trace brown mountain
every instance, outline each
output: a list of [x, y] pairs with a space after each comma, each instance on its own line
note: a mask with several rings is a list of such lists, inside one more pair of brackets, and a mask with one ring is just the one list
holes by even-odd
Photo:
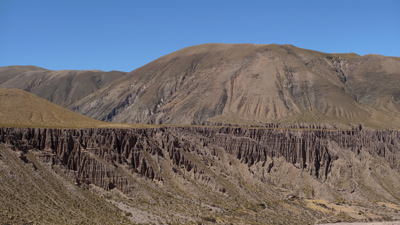
[[[144, 223], [167, 224], [316, 224], [331, 222], [400, 221], [400, 196], [400, 132], [392, 130], [370, 130], [282, 129], [215, 126], [151, 126], [133, 128], [128, 124], [112, 124], [94, 120], [20, 90], [2, 89], [0, 96], [0, 222], [6, 224], [121, 224]], [[91, 74], [81, 70], [71, 77], [58, 71], [55, 76], [31, 79], [35, 74], [50, 72], [36, 67], [16, 68], [23, 73], [13, 73], [15, 68], [3, 68], [0, 83], [43, 91], [71, 108], [90, 116], [106, 120], [128, 122], [197, 124], [227, 123], [249, 125], [263, 125], [267, 123], [280, 123], [289, 127], [291, 123], [326, 124], [333, 126], [362, 125], [380, 128], [399, 127], [399, 59], [375, 55], [359, 56], [355, 54], [330, 54], [301, 49], [286, 45], [233, 45], [208, 44], [187, 48], [160, 58], [134, 71], [95, 88], [85, 97], [71, 98], [78, 93], [78, 86], [91, 84], [92, 80], [81, 80], [80, 74]]]
[[302, 122], [309, 123], [323, 123], [337, 126], [353, 124], [377, 128], [400, 127], [400, 58], [377, 55], [337, 54], [323, 53], [299, 48], [289, 45], [219, 44], [205, 44], [186, 48], [162, 57], [122, 77], [117, 81], [89, 95], [69, 107], [82, 114], [102, 120], [133, 123], [176, 124], [190, 124], [221, 123], [261, 125], [267, 123], [277, 123], [286, 124]]
[[66, 107], [101, 88], [127, 73], [124, 72], [114, 71], [109, 72], [88, 70], [81, 71], [75, 70], [69, 70], [53, 71], [33, 66], [7, 66], [5, 67], [0, 67], [0, 89], [6, 88], [11, 89], [20, 89], [34, 94], [40, 97], [62, 106]]

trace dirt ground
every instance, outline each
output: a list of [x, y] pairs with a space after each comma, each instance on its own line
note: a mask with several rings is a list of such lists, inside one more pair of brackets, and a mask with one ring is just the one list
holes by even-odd
[[353, 223], [334, 223], [320, 224], [323, 225], [400, 225], [400, 221], [394, 221], [390, 222], [376, 222], [360, 223], [359, 222]]

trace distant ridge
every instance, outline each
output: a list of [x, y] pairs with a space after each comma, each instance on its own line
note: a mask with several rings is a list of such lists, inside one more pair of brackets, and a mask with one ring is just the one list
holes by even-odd
[[34, 66], [8, 66], [4, 67], [0, 67], [0, 89], [20, 89], [34, 94], [40, 97], [62, 106], [67, 107], [72, 104], [90, 94], [107, 85], [117, 79], [126, 74], [125, 72], [115, 71], [108, 72], [97, 70], [66, 70], [54, 71]]

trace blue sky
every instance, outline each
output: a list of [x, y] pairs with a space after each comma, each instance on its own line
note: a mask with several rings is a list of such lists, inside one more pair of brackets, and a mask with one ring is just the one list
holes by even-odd
[[0, 66], [15, 65], [34, 65], [54, 70], [69, 69], [89, 69], [131, 71], [164, 55], [185, 47], [205, 43], [221, 43], [290, 44], [300, 47], [325, 52], [354, 52], [361, 55], [372, 53], [400, 57], [400, 1], [396, 0], [363, 1], [353, 0], [348, 1], [337, 0], [333, 1], [317, 0], [313, 1], [297, 0], [252, 1], [218, 0], [211, 1], [183, 0], [138, 1], [134, 0], [127, 1], [78, 0], [59, 1], [49, 0], [0, 0]]

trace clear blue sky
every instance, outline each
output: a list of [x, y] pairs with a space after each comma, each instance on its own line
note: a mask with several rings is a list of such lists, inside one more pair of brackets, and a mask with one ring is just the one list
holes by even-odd
[[373, 53], [391, 56], [400, 56], [400, 0], [378, 0], [374, 1], [342, 0], [329, 1], [325, 0], [308, 1], [304, 0], [294, 0], [290, 1], [280, 0], [239, 1], [231, 0], [161, 0], [157, 1], [145, 0], [116, 1], [88, 0], [0, 0], [0, 66], [13, 65], [34, 65], [54, 70], [69, 69], [90, 69], [130, 71], [162, 56], [185, 47], [205, 43], [222, 43], [289, 44], [304, 48], [325, 52], [354, 52], [361, 55]]

